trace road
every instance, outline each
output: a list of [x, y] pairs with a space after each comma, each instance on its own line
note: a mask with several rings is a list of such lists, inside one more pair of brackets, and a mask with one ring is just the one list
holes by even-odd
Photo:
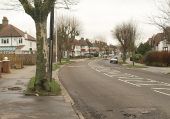
[[87, 61], [74, 63], [66, 66], [61, 69], [59, 73], [59, 77], [62, 83], [68, 91], [75, 103], [75, 108], [81, 111], [86, 119], [170, 119], [170, 77], [169, 75], [154, 73], [149, 72], [138, 69], [131, 69], [115, 64], [110, 64], [108, 60], [89, 60]]

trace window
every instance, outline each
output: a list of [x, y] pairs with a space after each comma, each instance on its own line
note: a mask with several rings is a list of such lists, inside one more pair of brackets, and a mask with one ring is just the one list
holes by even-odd
[[22, 44], [22, 38], [19, 39], [19, 44]]
[[8, 44], [9, 43], [9, 39], [1, 39], [1, 43], [4, 44]]

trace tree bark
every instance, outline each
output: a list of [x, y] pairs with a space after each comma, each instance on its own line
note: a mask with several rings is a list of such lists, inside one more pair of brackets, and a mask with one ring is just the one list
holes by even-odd
[[126, 55], [127, 53], [125, 49], [123, 51], [123, 55], [122, 60], [123, 58], [123, 63], [127, 62], [126, 61]]
[[43, 22], [39, 22], [35, 23], [36, 27], [36, 32], [37, 44], [36, 42], [37, 46], [37, 53], [36, 68], [36, 74], [35, 79], [36, 77], [35, 85], [35, 89], [38, 90], [47, 90], [48, 86], [46, 85], [48, 77], [47, 76], [46, 71], [47, 73], [46, 69], [46, 65], [48, 64], [46, 64], [48, 59], [47, 56], [48, 58], [47, 53], [48, 55], [47, 50], [47, 39], [46, 35], [47, 37], [46, 26], [47, 22], [45, 21]]

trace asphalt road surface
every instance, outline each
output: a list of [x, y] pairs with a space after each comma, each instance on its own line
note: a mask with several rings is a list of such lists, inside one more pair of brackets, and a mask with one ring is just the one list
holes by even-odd
[[75, 103], [75, 108], [81, 111], [86, 119], [170, 119], [170, 76], [168, 75], [148, 72], [140, 69], [132, 69], [126, 68], [122, 66], [114, 64], [110, 64], [108, 60], [89, 60], [87, 61], [74, 63], [66, 66], [61, 69], [59, 73], [59, 77], [61, 81], [73, 99]]

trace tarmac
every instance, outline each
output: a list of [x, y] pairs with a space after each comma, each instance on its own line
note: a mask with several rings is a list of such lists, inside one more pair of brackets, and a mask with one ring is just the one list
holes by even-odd
[[[45, 97], [39, 96], [26, 96], [22, 93], [26, 88], [27, 84], [31, 77], [35, 76], [35, 66], [26, 66], [22, 69], [13, 70], [12, 69], [10, 74], [2, 74], [2, 76], [0, 79], [0, 119], [79, 119], [77, 112], [73, 109], [71, 100], [69, 96], [63, 87], [62, 85], [62, 95], [58, 96], [43, 96]], [[57, 77], [57, 71], [53, 72], [53, 77]]]
[[[3, 73], [1, 78], [0, 79], [0, 119], [84, 119], [84, 118], [81, 113], [73, 108], [74, 102], [69, 95], [66, 90], [62, 85], [57, 77], [58, 77], [58, 71], [53, 71], [53, 76], [58, 82], [61, 85], [62, 93], [60, 96], [25, 96], [23, 93], [24, 89], [25, 90], [29, 80], [35, 75], [35, 66], [26, 66], [22, 69], [13, 70], [12, 69], [10, 74], [5, 74]], [[139, 69], [158, 73], [169, 74], [170, 72], [170, 67], [154, 67], [146, 66], [146, 68], [141, 68]], [[135, 63], [135, 65], [145, 66], [146, 65]], [[127, 63], [132, 64], [132, 61]], [[82, 58], [80, 61], [84, 61]], [[76, 60], [74, 61], [78, 61], [80, 60]]]

